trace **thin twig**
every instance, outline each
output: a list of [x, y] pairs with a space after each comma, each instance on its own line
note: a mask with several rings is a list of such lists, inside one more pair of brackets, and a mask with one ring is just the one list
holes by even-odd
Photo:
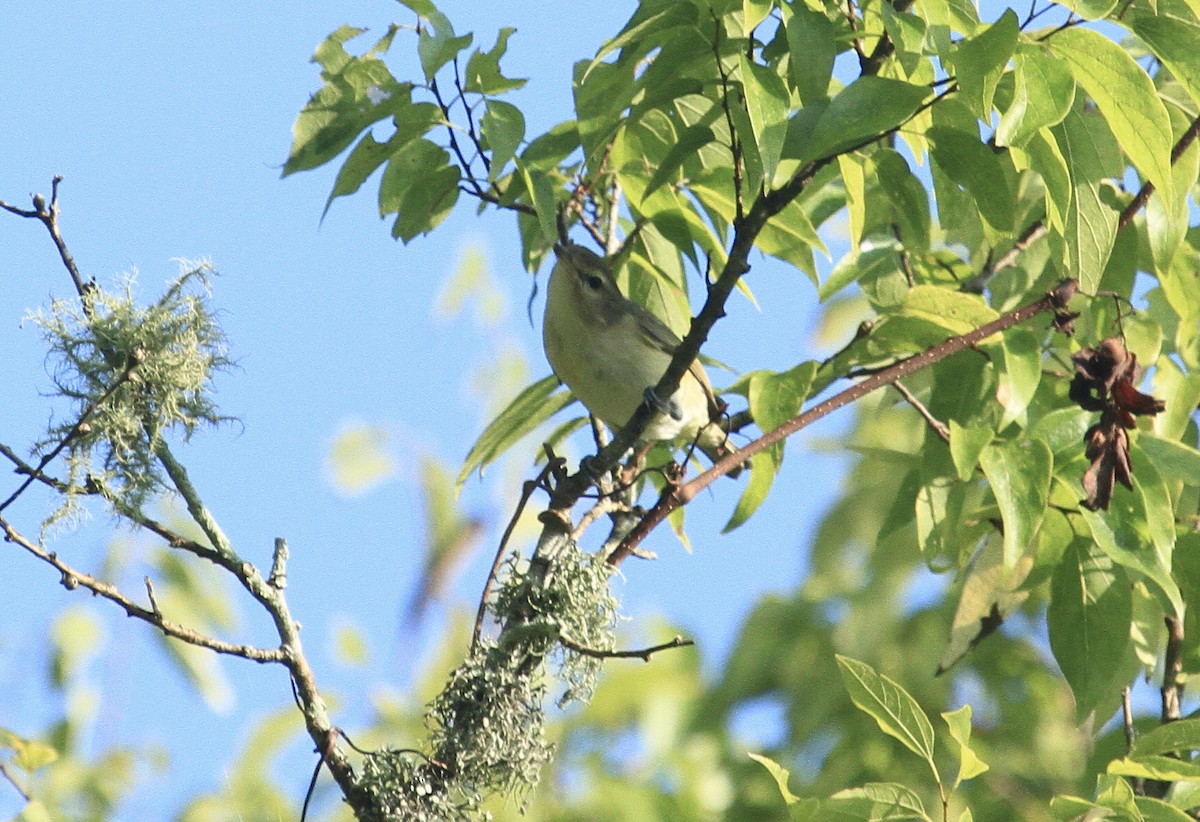
[[113, 585], [73, 568], [52, 552], [22, 535], [4, 518], [0, 516], [0, 527], [3, 531], [5, 541], [19, 546], [60, 572], [63, 586], [69, 589], [82, 587], [101, 597], [112, 601], [124, 610], [128, 616], [142, 620], [162, 630], [164, 634], [192, 645], [209, 649], [218, 653], [235, 656], [261, 663], [276, 663], [285, 661], [285, 654], [282, 648], [269, 649], [223, 641], [165, 619], [158, 610], [156, 605], [149, 609], [140, 606]]
[[871, 376], [819, 403], [716, 462], [712, 467], [686, 484], [665, 488], [663, 494], [647, 515], [609, 556], [608, 563], [617, 565], [661, 522], [675, 509], [688, 502], [717, 478], [771, 445], [781, 441], [837, 409], [854, 402], [877, 389], [925, 368], [963, 350], [974, 346], [988, 337], [1012, 327], [1046, 311], [1061, 311], [1078, 288], [1075, 280], [1068, 280], [1039, 300], [1000, 316], [996, 319], [965, 334], [951, 337], [939, 345], [901, 361]]
[[905, 399], [924, 419], [937, 436], [947, 445], [950, 441], [950, 432], [948, 427], [928, 410], [928, 409], [901, 381], [897, 380], [892, 384]]
[[4, 502], [0, 503], [0, 513], [12, 503], [35, 481], [39, 478], [43, 469], [64, 450], [83, 429], [94, 415], [132, 375], [134, 370], [141, 361], [140, 357], [131, 357], [123, 371], [95, 402], [86, 407], [78, 419], [53, 449], [42, 457], [37, 466], [32, 469], [26, 479]]
[[[1155, 189], [1154, 183], [1146, 181], [1141, 187], [1133, 199], [1121, 213], [1118, 222], [1118, 232], [1129, 224], [1137, 213], [1145, 206]], [[1169, 162], [1174, 165], [1200, 134], [1200, 116], [1197, 116], [1181, 136], [1172, 149]]]
[[[59, 208], [58, 203], [58, 188], [63, 179], [63, 175], [55, 175], [52, 179], [52, 197], [48, 208], [42, 195], [36, 194], [32, 196], [33, 210], [24, 210], [0, 201], [0, 208], [18, 216], [31, 219], [36, 219], [46, 227], [65, 267], [72, 280], [77, 293], [82, 298], [86, 297], [88, 288], [63, 238], [58, 225]], [[89, 311], [89, 305], [85, 299], [84, 310]]]
[[694, 641], [677, 636], [668, 642], [642, 649], [619, 651], [608, 651], [590, 648], [575, 642], [560, 634], [559, 641], [565, 648], [582, 655], [600, 659], [617, 658], [638, 658], [648, 662], [653, 654], [665, 650], [682, 647], [694, 646]]
[[1181, 704], [1185, 683], [1183, 673], [1184, 626], [1182, 620], [1173, 614], [1164, 619], [1167, 629], [1167, 639], [1164, 666], [1163, 684], [1161, 690], [1161, 722], [1166, 723], [1175, 721], [1181, 718]]
[[502, 565], [509, 541], [519, 519], [532, 495], [538, 488], [545, 487], [548, 478], [560, 465], [554, 460], [548, 460], [534, 480], [527, 481], [523, 484], [521, 496], [498, 545], [497, 550], [482, 591], [474, 625], [471, 648], [474, 649], [478, 642], [481, 634], [491, 589]]
[[1126, 745], [1126, 757], [1132, 754], [1135, 738], [1135, 731], [1133, 723], [1133, 714], [1131, 700], [1131, 687], [1127, 684], [1122, 689], [1122, 712], [1124, 733]]

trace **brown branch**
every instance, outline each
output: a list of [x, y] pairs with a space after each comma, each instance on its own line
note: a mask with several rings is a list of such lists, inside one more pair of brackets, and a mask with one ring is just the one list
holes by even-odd
[[0, 527], [3, 531], [5, 541], [19, 546], [60, 572], [63, 586], [71, 590], [82, 587], [101, 597], [112, 601], [124, 610], [128, 616], [144, 621], [162, 630], [165, 635], [198, 647], [206, 648], [218, 653], [235, 656], [261, 663], [277, 663], [285, 661], [285, 651], [281, 648], [270, 649], [228, 642], [207, 636], [195, 630], [165, 619], [151, 597], [152, 607], [148, 609], [139, 605], [113, 585], [77, 570], [62, 560], [54, 553], [20, 534], [6, 519], [0, 516]]
[[901, 361], [828, 398], [718, 461], [706, 471], [686, 484], [667, 487], [651, 511], [608, 557], [609, 564], [617, 565], [660, 523], [676, 508], [687, 503], [717, 478], [750, 459], [753, 455], [788, 437], [834, 411], [857, 400], [879, 388], [930, 366], [956, 353], [976, 345], [988, 337], [1012, 327], [1046, 311], [1062, 311], [1077, 289], [1075, 280], [1068, 280], [1037, 301], [1002, 315], [996, 319], [965, 334], [951, 337], [939, 345]]

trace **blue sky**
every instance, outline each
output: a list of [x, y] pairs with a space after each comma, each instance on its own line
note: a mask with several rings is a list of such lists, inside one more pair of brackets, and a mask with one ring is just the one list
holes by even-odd
[[[487, 420], [475, 385], [501, 350], [528, 357], [527, 381], [549, 373], [540, 349], [540, 294], [531, 328], [524, 311], [532, 282], [520, 266], [512, 217], [477, 214], [468, 198], [434, 235], [400, 246], [376, 215], [373, 180], [320, 218], [334, 168], [279, 179], [295, 116], [318, 82], [309, 58], [318, 42], [344, 22], [382, 32], [389, 22], [412, 23], [411, 12], [386, 0], [337, 3], [176, 5], [135, 1], [102, 8], [75, 2], [0, 7], [0, 199], [22, 206], [62, 173], [62, 230], [84, 273], [104, 283], [133, 270], [148, 301], [178, 269], [177, 258], [209, 258], [220, 273], [212, 292], [239, 367], [218, 379], [218, 399], [241, 424], [203, 433], [177, 450], [214, 513], [245, 557], [266, 566], [274, 537], [287, 537], [292, 553], [289, 595], [321, 684], [338, 695], [337, 723], [351, 728], [368, 715], [368, 699], [383, 688], [402, 692], [428, 649], [465, 638], [445, 636], [441, 609], [412, 637], [400, 621], [420, 564], [421, 508], [413, 471], [419, 454], [436, 454], [455, 470]], [[18, 686], [37, 681], [51, 620], [64, 608], [81, 605], [104, 618], [105, 634], [86, 680], [104, 702], [89, 744], [163, 745], [173, 760], [172, 776], [145, 773], [140, 796], [122, 818], [158, 818], [196, 791], [217, 789], [250, 721], [291, 701], [284, 671], [225, 659], [233, 704], [216, 714], [168, 667], [144, 626], [59, 585], [52, 570], [9, 546], [0, 546], [0, 574], [9, 603], [0, 613], [0, 727], [34, 735], [65, 709], [51, 698]], [[706, 667], [717, 668], [747, 611], [764, 591], [787, 591], [801, 578], [810, 530], [837, 488], [840, 464], [809, 446], [841, 425], [836, 419], [793, 441], [778, 486], [757, 517], [731, 536], [717, 536], [737, 499], [731, 483], [696, 501], [688, 513], [691, 555], [664, 529], [648, 542], [659, 561], [626, 563], [616, 584], [634, 633], [660, 615], [698, 640]], [[440, 4], [459, 32], [475, 31], [477, 44], [490, 49], [498, 26], [516, 26], [504, 64], [506, 74], [531, 80], [515, 97], [533, 134], [571, 115], [570, 67], [616, 31], [635, 5], [628, 0], [600, 4], [482, 3], [461, 1]], [[39, 336], [21, 317], [71, 288], [48, 239], [37, 224], [0, 214], [0, 441], [22, 451], [46, 425], [49, 381]], [[749, 277], [762, 309], [736, 297], [706, 351], [737, 369], [784, 369], [813, 356], [813, 287], [801, 273], [758, 258]], [[399, 473], [370, 492], [350, 498], [331, 486], [324, 465], [336, 433], [356, 422], [388, 430]], [[472, 608], [521, 473], [517, 463], [468, 482], [460, 504], [489, 527], [451, 593], [450, 606]], [[469, 249], [481, 250], [506, 310], [488, 326], [469, 312], [447, 318], [434, 310], [445, 283]], [[53, 547], [84, 569], [94, 568], [113, 526], [102, 516], [53, 538]], [[346, 624], [368, 637], [372, 655], [366, 669], [340, 665], [330, 636]], [[35, 491], [8, 513], [28, 533], [35, 533], [46, 495]], [[242, 601], [237, 636], [270, 642], [264, 617]], [[398, 75], [411, 65], [412, 40], [401, 35], [392, 50]], [[0, 817], [16, 811], [15, 794], [0, 783]], [[0, 498], [16, 486], [0, 473]], [[304, 779], [292, 775], [298, 800]]]

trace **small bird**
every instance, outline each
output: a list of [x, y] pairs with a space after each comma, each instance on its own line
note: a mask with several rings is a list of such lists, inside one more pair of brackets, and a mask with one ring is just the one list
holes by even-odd
[[[622, 295], [605, 260], [584, 247], [569, 242], [555, 246], [557, 261], [550, 276], [543, 328], [543, 348], [555, 374], [593, 414], [614, 430], [624, 427], [664, 374], [681, 339], [650, 311]], [[713, 462], [736, 449], [715, 420], [723, 409], [700, 362], [696, 359], [684, 375], [676, 392], [657, 412], [643, 431], [643, 440], [695, 443]], [[728, 472], [731, 477], [740, 473], [740, 467]]]

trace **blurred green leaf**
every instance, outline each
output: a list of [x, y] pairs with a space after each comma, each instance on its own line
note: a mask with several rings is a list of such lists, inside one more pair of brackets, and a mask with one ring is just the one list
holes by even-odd
[[481, 472], [520, 439], [575, 399], [567, 390], [559, 391], [559, 382], [553, 374], [527, 387], [490, 423], [471, 448], [457, 476], [455, 484], [456, 490], [460, 489], [469, 475], [477, 469]]
[[359, 496], [377, 487], [396, 475], [398, 466], [391, 450], [391, 435], [383, 426], [355, 423], [347, 426], [338, 432], [326, 456], [326, 468], [330, 475], [330, 480], [335, 489], [346, 496]]

